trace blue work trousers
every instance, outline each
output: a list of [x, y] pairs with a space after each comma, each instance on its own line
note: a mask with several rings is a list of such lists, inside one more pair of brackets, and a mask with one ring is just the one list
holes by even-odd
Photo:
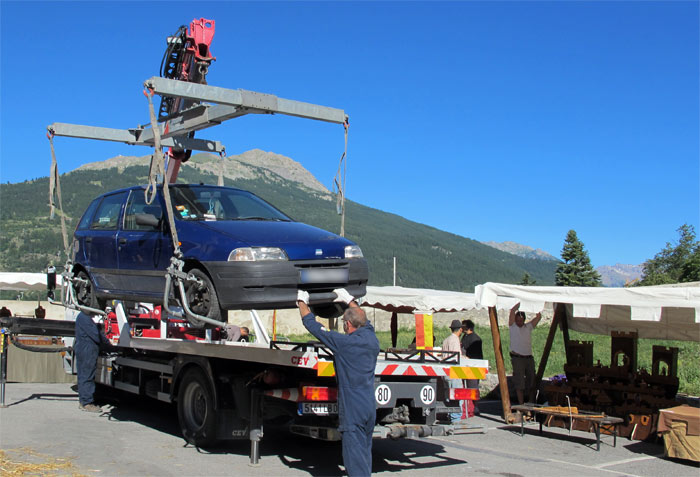
[[77, 368], [79, 401], [81, 405], [86, 405], [94, 402], [95, 383], [95, 379], [97, 359], [99, 352], [99, 345], [89, 341], [78, 344], [75, 350], [75, 355]]
[[370, 476], [372, 471], [372, 439], [374, 424], [373, 422], [365, 426], [361, 425], [348, 425], [345, 431], [341, 431], [343, 461], [346, 472], [350, 477], [363, 477]]

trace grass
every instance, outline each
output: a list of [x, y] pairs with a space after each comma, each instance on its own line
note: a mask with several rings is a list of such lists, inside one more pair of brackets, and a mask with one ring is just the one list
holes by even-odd
[[[638, 343], [638, 367], [651, 372], [652, 346], [678, 347], [679, 351], [678, 356], [678, 364], [679, 392], [694, 396], [700, 396], [700, 343], [680, 341], [640, 339]], [[580, 341], [593, 341], [593, 362], [609, 366], [611, 358], [610, 353], [611, 336], [595, 335], [570, 331], [570, 339]], [[548, 377], [564, 373], [563, 367], [566, 361], [562, 332], [557, 330], [548, 361], [544, 376]], [[495, 356], [491, 331], [489, 327], [477, 325], [475, 330], [482, 339], [483, 343], [484, 358], [489, 361], [491, 372], [496, 373]], [[549, 331], [549, 324], [542, 324], [533, 330], [532, 343], [537, 367], [543, 351]], [[509, 335], [507, 327], [499, 327], [506, 371], [512, 373], [510, 360], [508, 356], [509, 344]], [[414, 338], [414, 330], [399, 329], [397, 339], [397, 348], [406, 348]], [[391, 347], [391, 336], [389, 331], [378, 331], [377, 335], [382, 350]], [[435, 328], [435, 342], [439, 345], [450, 333], [449, 328]], [[303, 342], [314, 339], [309, 333], [290, 336], [290, 340]]]

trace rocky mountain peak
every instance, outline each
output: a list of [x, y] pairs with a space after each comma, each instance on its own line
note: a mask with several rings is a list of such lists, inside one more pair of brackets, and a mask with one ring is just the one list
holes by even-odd
[[[299, 184], [321, 196], [330, 196], [331, 192], [297, 161], [282, 155], [257, 149], [253, 149], [238, 155], [231, 155], [224, 158], [224, 176], [232, 180], [264, 178], [274, 180], [274, 176]], [[120, 155], [103, 161], [94, 162], [82, 165], [77, 170], [100, 170], [116, 168], [120, 173], [128, 166], [149, 166], [151, 156], [124, 156]], [[191, 159], [182, 167], [194, 167], [200, 169], [200, 171], [218, 175], [221, 165], [219, 156], [208, 153], [193, 154]]]
[[529, 246], [510, 241], [501, 242], [489, 241], [487, 242], [482, 242], [484, 244], [502, 251], [526, 258], [557, 261], [558, 259], [550, 254], [540, 249], [535, 249]]

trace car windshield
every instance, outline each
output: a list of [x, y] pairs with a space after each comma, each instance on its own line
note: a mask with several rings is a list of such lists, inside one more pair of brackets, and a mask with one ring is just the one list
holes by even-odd
[[291, 221], [291, 219], [263, 200], [249, 192], [241, 190], [228, 188], [204, 186], [191, 186], [179, 185], [171, 188], [171, 199], [175, 217], [182, 220], [248, 220], [271, 221]]

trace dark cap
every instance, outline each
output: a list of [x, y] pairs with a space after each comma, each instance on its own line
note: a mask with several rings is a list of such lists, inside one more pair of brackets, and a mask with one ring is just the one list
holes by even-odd
[[451, 330], [454, 331], [458, 329], [462, 328], [462, 323], [458, 320], [452, 320], [450, 327]]

